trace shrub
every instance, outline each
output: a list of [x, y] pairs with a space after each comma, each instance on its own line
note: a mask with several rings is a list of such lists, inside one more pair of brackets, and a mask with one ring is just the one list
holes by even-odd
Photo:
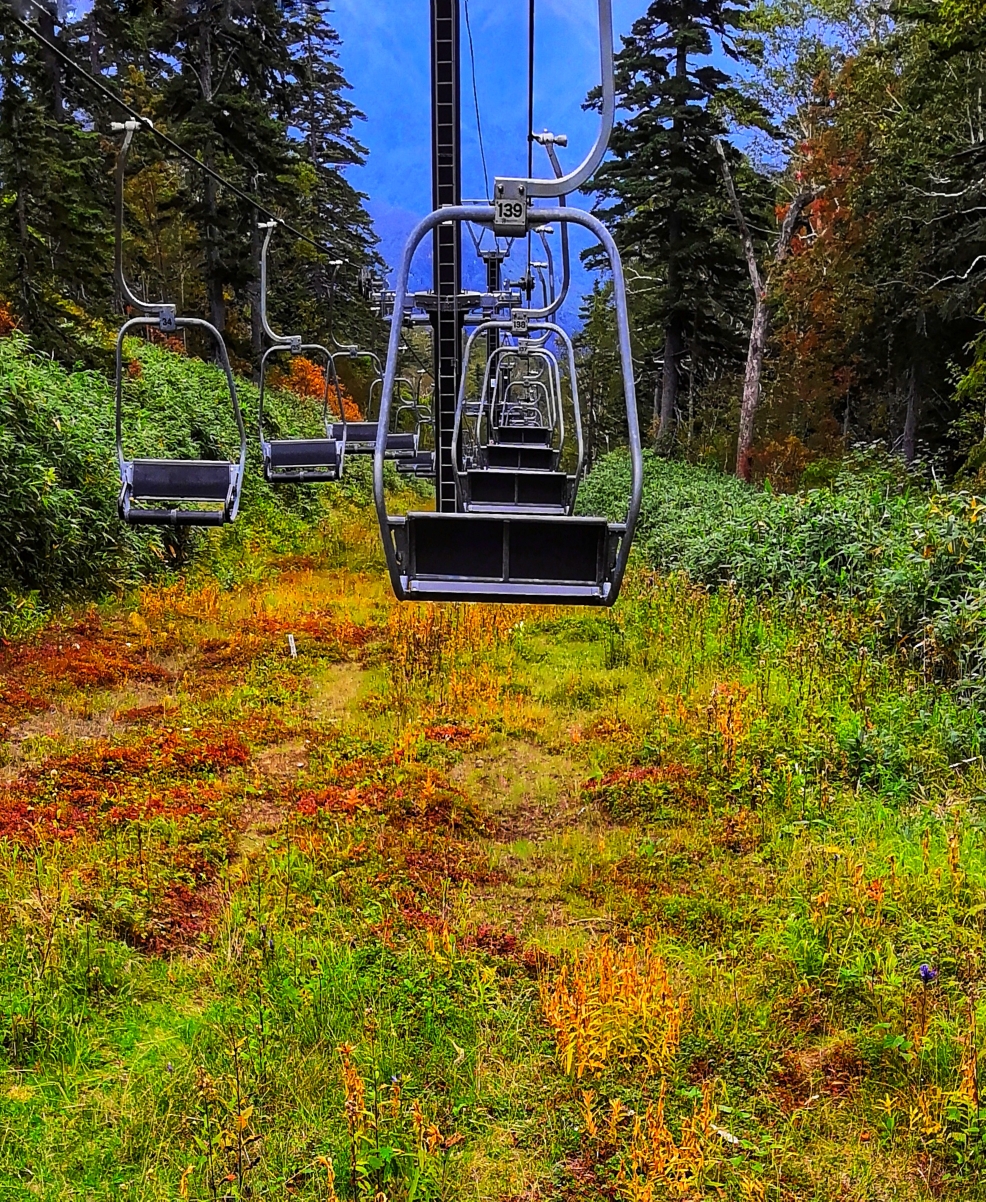
[[[120, 522], [116, 510], [119, 481], [116, 464], [113, 384], [100, 372], [68, 371], [51, 359], [33, 353], [25, 336], [11, 328], [0, 341], [0, 512], [4, 533], [0, 551], [0, 630], [11, 629], [18, 597], [30, 595], [35, 605], [48, 605], [64, 597], [91, 596], [131, 585], [169, 566], [181, 566], [202, 547], [217, 552], [228, 543], [269, 542], [287, 553], [325, 512], [326, 499], [365, 503], [369, 490], [368, 473], [355, 463], [351, 481], [330, 490], [272, 488], [263, 481], [257, 429], [259, 393], [249, 381], [238, 384], [249, 439], [248, 470], [238, 527], [211, 534], [129, 529]], [[136, 339], [127, 342], [124, 394], [127, 455], [221, 457], [237, 453], [238, 441], [223, 374], [215, 365]], [[287, 436], [309, 433], [322, 416], [293, 394], [272, 390], [266, 403], [270, 433]]]
[[[893, 461], [849, 459], [831, 486], [780, 497], [709, 469], [668, 462], [649, 453], [645, 457], [645, 487], [637, 545], [652, 566], [662, 572], [683, 571], [693, 581], [712, 588], [732, 586], [752, 596], [772, 594], [798, 601], [817, 599], [863, 604], [890, 642], [902, 641], [938, 676], [978, 691], [986, 685], [986, 645], [980, 620], [986, 600], [986, 506], [968, 492], [928, 493], [915, 486]], [[587, 481], [580, 498], [580, 508], [618, 520], [624, 516], [631, 475], [628, 457], [619, 451], [603, 460]]]

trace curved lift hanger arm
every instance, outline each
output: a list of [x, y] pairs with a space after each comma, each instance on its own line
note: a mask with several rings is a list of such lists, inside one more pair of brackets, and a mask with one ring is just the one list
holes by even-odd
[[[569, 294], [571, 283], [570, 241], [567, 223], [562, 223], [561, 230], [563, 273], [561, 292], [556, 296], [552, 288], [553, 299], [544, 309], [530, 311], [530, 319], [535, 320], [550, 318], [560, 310], [566, 301]], [[535, 140], [545, 148], [556, 176], [559, 180], [563, 179], [564, 172], [556, 151], [556, 145], [567, 145], [567, 136], [558, 136], [546, 132], [533, 135]], [[553, 258], [550, 244], [543, 231], [538, 231], [544, 245], [553, 277]], [[567, 194], [559, 194], [558, 199], [559, 207], [567, 208]]]
[[528, 199], [548, 199], [570, 195], [580, 189], [594, 174], [602, 162], [608, 148], [614, 124], [616, 107], [612, 0], [598, 0], [602, 96], [600, 130], [593, 148], [580, 166], [567, 175], [553, 179], [496, 178], [494, 195], [498, 198], [519, 195]]

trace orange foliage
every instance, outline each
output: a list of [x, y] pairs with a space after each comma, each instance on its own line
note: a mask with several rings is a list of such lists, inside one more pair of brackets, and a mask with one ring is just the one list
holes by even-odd
[[150, 340], [157, 345], [176, 354], [184, 356], [187, 352], [184, 339], [176, 334], [165, 334], [158, 329], [151, 327], [149, 333]]
[[[293, 356], [287, 373], [278, 373], [276, 380], [278, 386], [293, 392], [298, 396], [320, 400], [326, 395], [326, 378], [325, 371], [312, 361], [302, 356]], [[329, 404], [331, 412], [338, 413], [340, 396], [344, 407], [347, 420], [354, 421], [362, 421], [362, 415], [356, 403], [343, 386], [340, 384], [329, 387]]]
[[752, 456], [753, 481], [760, 483], [768, 479], [774, 491], [792, 493], [798, 490], [807, 467], [818, 458], [819, 452], [834, 455], [839, 452], [842, 442], [836, 422], [822, 420], [819, 424], [819, 430], [814, 440], [817, 445], [826, 434], [828, 444], [817, 448], [805, 444], [797, 435], [792, 433], [782, 439], [772, 439], [754, 449]]
[[18, 325], [8, 305], [0, 299], [0, 338], [8, 336]]
[[[838, 452], [838, 429], [832, 418], [841, 419], [854, 389], [859, 386], [862, 364], [857, 349], [874, 305], [859, 268], [872, 223], [872, 216], [859, 212], [860, 189], [871, 169], [869, 148], [862, 136], [833, 124], [829, 80], [816, 80], [818, 123], [798, 148], [796, 179], [825, 189], [804, 211], [809, 227], [792, 240], [790, 256], [777, 280], [779, 318], [773, 339], [777, 351], [772, 401], [774, 429], [790, 430], [793, 423], [807, 449], [827, 456]], [[778, 475], [798, 472], [788, 447], [780, 455], [775, 445], [764, 452], [767, 460], [786, 460]], [[846, 67], [837, 83], [840, 93], [853, 87], [852, 65]], [[761, 463], [761, 474], [775, 478], [771, 469]]]

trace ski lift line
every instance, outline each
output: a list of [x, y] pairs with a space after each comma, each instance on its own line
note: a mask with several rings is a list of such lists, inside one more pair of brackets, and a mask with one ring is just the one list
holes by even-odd
[[[332, 246], [311, 237], [258, 203], [256, 196], [252, 196], [238, 187], [167, 135], [156, 129], [152, 122], [127, 103], [111, 88], [76, 62], [72, 57], [17, 15], [16, 11], [10, 9], [14, 23], [25, 33], [47, 49], [68, 67], [84, 79], [108, 99], [124, 111], [143, 128], [147, 129], [165, 145], [202, 172], [216, 181], [239, 199], [246, 202], [265, 218], [275, 221], [293, 236], [324, 253], [333, 254], [338, 252]], [[47, 12], [36, 0], [27, 0], [41, 12]]]
[[483, 171], [483, 180], [487, 203], [491, 203], [491, 186], [485, 149], [478, 90], [476, 58], [469, 8], [469, 0], [464, 0], [464, 11], [471, 66], [472, 86], [479, 146]]
[[[529, 0], [528, 43], [528, 136], [527, 177], [533, 177], [534, 157], [534, 104], [535, 80], [535, 0]], [[528, 294], [528, 304], [530, 304], [533, 293], [532, 268], [532, 233], [529, 229], [527, 239], [527, 277], [531, 284], [531, 290]]]
[[528, 179], [533, 176], [534, 117], [535, 75], [535, 0], [529, 0], [528, 58]]

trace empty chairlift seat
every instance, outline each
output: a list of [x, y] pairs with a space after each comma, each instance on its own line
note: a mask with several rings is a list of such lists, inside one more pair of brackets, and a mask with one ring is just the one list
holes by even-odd
[[610, 600], [610, 578], [626, 528], [600, 519], [505, 514], [480, 517], [470, 514], [410, 513], [404, 518], [391, 518], [390, 525], [396, 544], [404, 594], [409, 599], [436, 601], [464, 601], [561, 602], [573, 604], [604, 605]]
[[[116, 176], [117, 215], [115, 249], [115, 272], [119, 290], [127, 305], [139, 314], [125, 322], [117, 335], [115, 361], [115, 443], [121, 483], [118, 505], [121, 518], [131, 525], [218, 526], [235, 519], [239, 508], [246, 465], [247, 441], [235, 383], [223, 337], [212, 324], [197, 318], [177, 318], [173, 304], [147, 302], [136, 296], [128, 284], [124, 268], [123, 236], [126, 166], [129, 150], [140, 123], [131, 121], [112, 127], [125, 133], [118, 158]], [[155, 327], [169, 335], [189, 329], [206, 334], [215, 344], [226, 380], [230, 405], [240, 448], [237, 460], [129, 458], [124, 447], [125, 418], [123, 348], [126, 337], [138, 331], [144, 332]]]
[[334, 439], [291, 439], [287, 440], [273, 440], [265, 444], [265, 477], [270, 483], [287, 482], [312, 483], [339, 479], [342, 458], [339, 442]]
[[552, 430], [548, 427], [537, 425], [500, 425], [495, 428], [493, 442], [514, 445], [550, 446], [552, 439]]
[[558, 451], [547, 445], [530, 445], [522, 443], [489, 443], [486, 448], [486, 460], [488, 467], [494, 468], [554, 472], [557, 468], [560, 456]]
[[[346, 428], [347, 434], [347, 452], [355, 454], [374, 454], [378, 431], [378, 422], [349, 422]], [[391, 434], [387, 435], [385, 455], [389, 458], [403, 457], [411, 458], [418, 454], [417, 436], [413, 433]], [[329, 432], [333, 438], [342, 439], [344, 426], [340, 423], [331, 425]]]
[[125, 337], [135, 328], [159, 326], [161, 317], [134, 317], [122, 327], [117, 340], [117, 447], [121, 484], [118, 506], [121, 519], [132, 525], [163, 525], [189, 527], [216, 527], [235, 519], [240, 504], [246, 461], [246, 439], [234, 381], [221, 335], [209, 323], [193, 318], [172, 319], [174, 329], [193, 327], [209, 332], [219, 348], [240, 443], [238, 460], [171, 459], [127, 458], [123, 448], [123, 379], [122, 350]]
[[419, 451], [412, 457], [405, 457], [396, 459], [396, 468], [399, 474], [424, 479], [432, 478], [435, 474], [435, 455], [433, 451]]
[[286, 353], [295, 356], [307, 353], [325, 361], [322, 426], [329, 421], [330, 394], [334, 390], [337, 400], [341, 395], [333, 356], [324, 346], [314, 343], [305, 344], [301, 335], [280, 335], [273, 330], [268, 319], [267, 297], [268, 285], [268, 253], [276, 222], [270, 221], [258, 225], [265, 233], [261, 252], [260, 315], [263, 330], [272, 344], [264, 353], [261, 361], [259, 395], [259, 428], [265, 479], [272, 484], [308, 484], [337, 481], [343, 473], [345, 456], [345, 421], [339, 436], [326, 432], [326, 437], [266, 438], [265, 402], [269, 362], [273, 356]]
[[[120, 512], [124, 520], [133, 525], [159, 524], [216, 526], [224, 524], [233, 504], [237, 480], [236, 465], [225, 461], [138, 460], [127, 463], [120, 501]], [[220, 506], [206, 510], [182, 508], [187, 505], [208, 503]]]
[[[389, 514], [382, 445], [374, 458], [374, 496], [392, 585], [398, 599], [441, 602], [488, 602], [608, 606], [618, 598], [642, 501], [643, 469], [625, 289], [619, 255], [610, 233], [597, 218], [578, 209], [538, 209], [542, 223], [576, 223], [588, 229], [603, 245], [611, 266], [631, 464], [631, 477], [625, 522], [612, 522], [605, 517], [575, 516], [569, 511], [580, 471], [570, 478], [543, 454], [556, 454], [556, 431], [546, 420], [520, 424], [494, 414], [488, 439], [481, 438], [482, 405], [469, 423], [477, 453], [454, 462], [458, 512], [409, 512], [403, 517]], [[440, 209], [419, 223], [405, 246], [394, 295], [394, 313], [406, 312], [413, 255], [429, 233], [442, 223], [495, 223], [494, 208], [470, 205]], [[401, 324], [392, 322], [379, 419], [387, 425], [393, 408], [401, 343]], [[465, 417], [473, 411], [466, 400], [468, 351], [464, 354], [452, 447], [464, 446]], [[573, 368], [572, 404], [576, 417], [579, 469], [584, 459]], [[501, 323], [478, 324], [469, 337], [474, 341], [490, 328], [505, 328]], [[522, 466], [525, 452], [540, 452], [539, 466]], [[561, 413], [556, 416], [558, 447], [566, 445]], [[486, 452], [505, 457], [504, 467], [492, 467]]]
[[569, 507], [571, 492], [571, 483], [566, 473], [549, 471], [530, 471], [488, 468], [467, 471], [466, 476], [467, 495], [463, 507], [471, 513], [508, 508], [520, 512], [547, 513], [566, 513]]

